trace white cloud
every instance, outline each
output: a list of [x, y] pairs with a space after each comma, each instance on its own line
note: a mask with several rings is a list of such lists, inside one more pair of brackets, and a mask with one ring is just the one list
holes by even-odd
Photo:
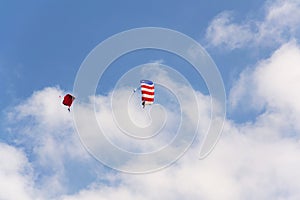
[[[224, 45], [231, 49], [243, 47], [247, 45], [283, 44], [271, 57], [260, 62], [254, 68], [244, 70], [230, 92], [230, 102], [235, 109], [240, 110], [242, 106], [263, 112], [256, 115], [256, 121], [237, 124], [228, 120], [225, 123], [223, 135], [213, 152], [203, 160], [198, 160], [201, 141], [197, 140], [190, 150], [177, 162], [171, 166], [154, 173], [139, 175], [132, 175], [103, 169], [100, 163], [95, 163], [83, 148], [77, 134], [74, 130], [72, 116], [61, 103], [59, 96], [65, 94], [61, 89], [51, 87], [35, 92], [8, 115], [12, 124], [10, 128], [13, 140], [11, 145], [0, 143], [0, 199], [10, 200], [45, 199], [77, 200], [110, 199], [141, 199], [145, 200], [162, 199], [200, 199], [211, 200], [228, 199], [232, 200], [249, 199], [281, 199], [296, 200], [300, 199], [300, 145], [299, 138], [300, 124], [300, 95], [299, 91], [300, 79], [300, 47], [295, 41], [282, 44], [296, 36], [300, 17], [299, 1], [291, 1], [278, 0], [268, 2], [265, 6], [265, 18], [261, 20], [245, 20], [240, 23], [234, 21], [232, 13], [225, 12], [216, 17], [208, 29], [208, 38], [213, 46]], [[120, 130], [116, 128], [111, 115], [110, 96], [96, 96], [97, 117], [104, 121], [104, 128], [117, 143], [133, 149], [153, 150], [166, 140], [157, 140], [146, 146], [141, 142], [125, 141], [125, 137], [120, 137]], [[210, 113], [210, 98], [196, 91], [201, 116], [199, 127], [201, 133], [205, 132], [209, 123]], [[168, 73], [161, 72], [150, 78], [158, 79], [177, 88], [176, 93], [185, 93], [184, 87], [178, 87], [177, 83], [168, 78]], [[130, 105], [133, 110], [131, 117], [138, 124], [147, 125], [148, 119], [134, 105]], [[170, 125], [167, 130], [168, 134], [172, 131], [171, 127], [178, 124], [175, 110], [166, 107]], [[190, 113], [194, 112], [194, 107], [189, 104], [190, 98], [185, 98], [183, 109], [192, 124], [196, 123]], [[103, 152], [107, 155], [119, 160], [110, 152]], [[126, 96], [126, 91], [120, 90], [120, 95]], [[95, 178], [87, 180], [86, 176], [95, 176]], [[75, 186], [83, 182], [87, 184], [83, 186]], [[87, 106], [86, 113], [93, 111]], [[101, 145], [97, 140], [95, 145]]]
[[268, 59], [260, 63], [254, 72], [254, 80], [258, 89], [258, 95], [265, 99], [269, 106], [284, 109], [296, 109], [295, 111], [299, 113], [300, 111], [300, 93], [296, 91], [300, 83], [300, 49], [298, 45], [294, 42], [289, 43], [285, 44], [281, 47]]
[[[23, 146], [27, 150], [32, 150], [36, 158], [29, 161], [26, 156], [31, 157], [31, 153], [26, 154], [12, 147], [0, 151], [0, 157], [7, 155], [11, 158], [15, 158], [10, 165], [0, 165], [0, 172], [5, 172], [11, 169], [13, 173], [18, 175], [16, 187], [24, 197], [23, 199], [59, 199], [63, 200], [106, 199], [175, 199], [207, 199], [211, 200], [228, 199], [232, 200], [247, 199], [285, 199], [296, 200], [300, 198], [300, 171], [300, 153], [299, 138], [294, 136], [299, 133], [299, 94], [291, 90], [298, 85], [300, 49], [296, 43], [291, 42], [282, 46], [268, 59], [259, 62], [254, 70], [247, 70], [242, 74], [241, 79], [237, 81], [230, 98], [235, 105], [239, 105], [239, 101], [250, 98], [258, 101], [250, 101], [253, 109], [257, 106], [266, 109], [264, 113], [259, 115], [254, 123], [236, 124], [230, 121], [226, 121], [223, 135], [213, 152], [203, 160], [197, 160], [201, 141], [197, 140], [190, 150], [175, 164], [167, 168], [154, 173], [139, 175], [133, 175], [93, 169], [85, 172], [84, 161], [89, 162], [71, 127], [71, 118], [65, 108], [57, 106], [61, 102], [54, 100], [62, 91], [56, 88], [47, 88], [36, 93], [15, 110], [15, 114], [10, 117], [20, 123], [18, 128], [26, 133], [19, 136], [24, 140], [29, 139], [33, 146]], [[79, 167], [83, 166], [84, 175], [91, 173], [101, 178], [87, 182], [86, 186], [70, 193], [66, 188], [71, 187], [76, 182], [68, 183], [65, 168], [66, 162], [71, 160], [79, 161]], [[95, 98], [98, 112], [104, 116], [102, 120], [106, 120], [104, 126], [111, 132], [115, 133], [114, 121], [106, 116], [111, 115], [110, 104], [110, 96], [99, 96]], [[206, 130], [210, 115], [210, 109], [209, 98], [198, 93], [198, 102], [201, 113], [200, 130]], [[160, 78], [168, 81], [179, 89], [179, 92], [184, 92], [172, 80], [168, 80], [165, 73], [156, 75]], [[40, 176], [42, 172], [48, 174], [36, 184], [31, 178]], [[39, 101], [41, 96], [47, 96], [52, 97], [45, 103], [33, 103]], [[29, 168], [29, 174], [21, 173], [19, 169]], [[56, 111], [40, 112], [49, 106]], [[20, 199], [18, 194], [13, 194], [10, 199]], [[0, 181], [5, 180], [8, 175], [0, 176]], [[191, 108], [187, 106], [184, 111], [188, 112]], [[138, 111], [136, 109], [133, 115], [139, 115]], [[78, 168], [77, 162], [71, 167]], [[120, 140], [120, 145], [125, 141]], [[49, 188], [55, 189], [49, 192]], [[62, 114], [58, 115], [54, 112]]]
[[0, 199], [10, 200], [19, 199], [29, 200], [33, 199], [34, 194], [33, 185], [33, 181], [32, 170], [31, 166], [28, 161], [25, 154], [21, 151], [13, 147], [3, 143], [0, 143], [0, 158], [1, 162], [0, 167], [0, 186], [1, 190], [0, 195]]
[[[210, 113], [209, 111], [210, 99], [200, 94], [195, 93], [185, 84], [177, 77], [170, 76], [171, 72], [152, 64], [150, 71], [148, 66], [140, 69], [140, 73], [145, 74], [156, 83], [157, 98], [155, 104], [142, 109], [140, 100], [139, 91], [132, 95], [132, 88], [125, 86], [115, 90], [107, 96], [98, 96], [94, 99], [97, 112], [94, 114], [93, 107], [77, 105], [77, 108], [73, 110], [77, 113], [83, 112], [86, 114], [75, 114], [77, 128], [80, 132], [84, 141], [89, 148], [99, 159], [103, 160], [111, 166], [126, 171], [132, 171], [147, 170], [159, 168], [163, 165], [169, 164], [169, 160], [175, 160], [189, 145], [193, 141], [193, 137], [197, 127], [198, 119], [201, 119], [199, 125], [199, 129], [202, 135], [207, 131], [209, 125]], [[140, 156], [130, 157], [131, 155], [113, 152], [114, 146], [104, 142], [108, 140], [116, 146], [128, 152], [149, 154], [160, 150], [165, 150], [158, 156]], [[87, 121], [92, 122], [95, 115], [106, 138], [101, 135], [94, 123], [87, 123]], [[137, 137], [146, 135], [150, 136], [146, 139], [137, 139], [124, 134], [126, 132]], [[192, 100], [198, 96], [199, 100], [199, 111], [197, 114], [197, 99]], [[181, 134], [177, 132], [180, 126], [183, 126]], [[181, 136], [181, 140], [175, 140], [178, 135]], [[176, 94], [178, 98], [176, 103], [174, 99]], [[150, 137], [157, 132], [159, 134], [154, 137]], [[147, 159], [147, 163], [143, 162], [142, 159]], [[173, 96], [171, 95], [169, 90], [173, 92]], [[150, 126], [145, 128], [146, 124]], [[150, 120], [150, 113], [152, 118]]]
[[[26, 143], [32, 147], [33, 152], [37, 154], [40, 158], [38, 160], [40, 165], [47, 165], [50, 163], [58, 165], [62, 164], [65, 154], [72, 158], [77, 156], [84, 157], [83, 150], [77, 136], [74, 131], [73, 127], [72, 114], [68, 112], [66, 107], [61, 103], [64, 92], [58, 88], [49, 87], [35, 93], [23, 103], [15, 107], [9, 114], [11, 122], [20, 122], [24, 121], [27, 123], [23, 126], [21, 125], [17, 125], [17, 130], [24, 138]], [[61, 141], [65, 143], [60, 143]]]
[[109, 187], [101, 185], [89, 189], [83, 190], [77, 194], [62, 197], [63, 200], [104, 199], [114, 199], [118, 198], [127, 199], [141, 199], [145, 200], [160, 199], [209, 199], [213, 200], [226, 199], [236, 200], [243, 199], [298, 199], [300, 194], [299, 189], [300, 185], [298, 181], [300, 174], [297, 169], [300, 165], [299, 153], [300, 154], [299, 144], [296, 141], [280, 140], [269, 142], [256, 140], [258, 139], [251, 136], [251, 128], [245, 128], [246, 135], [240, 134], [240, 132], [229, 124], [226, 124], [225, 136], [217, 146], [212, 155], [201, 161], [197, 160], [194, 149], [187, 154], [176, 164], [168, 168], [155, 173], [140, 175], [135, 175], [119, 174], [120, 185]]
[[266, 20], [271, 23], [271, 22], [275, 24], [275, 23], [282, 27], [286, 26], [290, 28], [292, 31], [298, 28], [297, 25], [299, 25], [299, 23], [300, 13], [296, 11], [298, 11], [300, 5], [300, 1], [298, 0], [290, 0], [288, 1], [278, 0], [274, 2], [270, 1], [267, 5], [267, 9]]
[[288, 41], [292, 38], [298, 38], [300, 15], [298, 11], [300, 7], [300, 0], [277, 0], [275, 1], [269, 1], [265, 3], [264, 18], [261, 20], [250, 18], [239, 20], [239, 23], [235, 23], [233, 13], [226, 11], [215, 17], [207, 29], [206, 38], [211, 46], [224, 46], [230, 49], [253, 46], [274, 46]]
[[[68, 180], [65, 169], [69, 162], [76, 161], [79, 166], [84, 162], [88, 165], [91, 161], [90, 157], [84, 149], [73, 127], [72, 114], [68, 112], [66, 107], [61, 104], [62, 99], [58, 96], [63, 96], [64, 92], [58, 88], [53, 87], [49, 87], [39, 91], [34, 92], [32, 96], [22, 103], [11, 110], [8, 114], [8, 120], [11, 124], [10, 133], [14, 139], [13, 144], [16, 144], [26, 151], [33, 169], [33, 175], [35, 178], [32, 186], [38, 190], [45, 199], [49, 199], [63, 193], [68, 192], [69, 186], [65, 184]], [[12, 198], [15, 199], [23, 199], [21, 198]]]
[[[284, 123], [300, 131], [300, 127], [297, 122], [300, 120], [300, 95], [297, 91], [300, 84], [300, 47], [294, 42], [290, 42], [283, 45], [269, 58], [258, 63], [254, 70], [248, 69], [243, 72], [234, 88], [232, 88], [230, 95], [230, 102], [233, 107], [240, 109], [240, 107], [247, 107], [253, 110], [254, 109], [261, 110], [265, 108], [267, 109], [264, 115], [259, 117], [264, 119], [267, 117], [274, 122], [274, 125]], [[278, 123], [278, 121], [282, 121], [282, 123]]]
[[248, 23], [240, 25], [242, 24], [232, 23], [233, 17], [233, 16], [231, 12], [224, 12], [215, 17], [215, 18], [207, 29], [206, 35], [206, 39], [211, 43], [209, 44], [213, 46], [224, 45], [231, 49], [238, 48], [242, 47], [245, 43], [247, 43], [251, 41], [253, 36], [252, 35], [251, 27], [247, 24]]
[[16, 108], [17, 115], [13, 116], [18, 118], [16, 119], [21, 119], [27, 117], [32, 117], [37, 120], [40, 120], [37, 122], [45, 127], [45, 128], [50, 127], [54, 128], [57, 126], [62, 127], [60, 126], [64, 125], [68, 126], [72, 121], [69, 113], [65, 111], [64, 107], [61, 103], [64, 93], [58, 88], [47, 87], [49, 88], [45, 88], [41, 91], [34, 92], [32, 96], [24, 102], [18, 106]]
[[257, 116], [256, 121], [252, 123], [238, 124], [228, 121], [225, 125], [223, 136], [210, 156], [203, 160], [197, 160], [198, 143], [181, 159], [175, 164], [168, 168], [155, 173], [140, 175], [119, 174], [117, 184], [111, 187], [100, 185], [80, 191], [78, 194], [63, 196], [62, 200], [74, 200], [92, 198], [113, 199], [117, 198], [128, 199], [215, 199], [286, 199], [295, 200], [300, 198], [299, 170], [300, 164], [300, 150], [298, 134], [299, 130], [299, 94], [293, 91], [299, 84], [300, 49], [294, 41], [283, 45], [268, 59], [258, 63], [254, 70], [247, 69], [242, 73], [241, 78], [236, 84], [231, 93], [231, 101], [240, 106], [239, 101], [248, 100], [243, 106], [250, 106], [250, 109], [264, 109], [263, 113]]

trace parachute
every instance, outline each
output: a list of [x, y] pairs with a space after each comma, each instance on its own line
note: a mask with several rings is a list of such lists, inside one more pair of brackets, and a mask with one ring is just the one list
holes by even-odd
[[142, 96], [142, 104], [144, 109], [145, 105], [149, 105], [153, 104], [154, 100], [154, 83], [152, 81], [148, 80], [142, 80], [140, 81], [140, 85]]
[[62, 103], [67, 106], [68, 106], [68, 110], [70, 113], [70, 108], [72, 104], [75, 99], [75, 97], [70, 94], [66, 94], [64, 97], [63, 102]]

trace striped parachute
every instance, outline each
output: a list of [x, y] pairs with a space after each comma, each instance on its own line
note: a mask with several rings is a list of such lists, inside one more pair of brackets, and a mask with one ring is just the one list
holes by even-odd
[[140, 85], [142, 96], [142, 104], [144, 109], [145, 105], [149, 105], [153, 104], [154, 100], [154, 83], [152, 81], [148, 80], [142, 80], [140, 81]]

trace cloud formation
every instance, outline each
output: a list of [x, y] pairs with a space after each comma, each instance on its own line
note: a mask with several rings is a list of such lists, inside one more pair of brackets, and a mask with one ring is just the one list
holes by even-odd
[[[300, 47], [294, 42], [283, 45], [268, 59], [260, 61], [253, 70], [246, 69], [242, 74], [241, 78], [232, 90], [230, 100], [238, 103], [252, 97], [253, 101], [250, 109], [262, 109], [262, 113], [257, 115], [255, 121], [241, 124], [237, 124], [229, 120], [226, 121], [223, 136], [210, 156], [203, 160], [197, 160], [197, 143], [175, 164], [168, 168], [155, 173], [136, 176], [124, 174], [117, 174], [117, 184], [111, 187], [106, 185], [98, 184], [91, 188], [85, 189], [73, 195], [62, 196], [62, 200], [97, 199], [113, 199], [117, 198], [128, 199], [209, 199], [217, 200], [222, 199], [296, 199], [300, 198], [299, 169], [300, 165], [299, 128], [297, 124], [300, 117], [298, 95], [291, 89], [294, 84], [298, 85], [299, 59]], [[236, 109], [241, 108], [237, 105]]]
[[1, 161], [0, 170], [0, 186], [1, 188], [0, 199], [19, 199], [30, 200], [34, 198], [34, 188], [32, 187], [33, 183], [32, 168], [27, 158], [25, 153], [18, 149], [12, 146], [8, 145], [4, 143], [0, 143], [0, 157]]
[[[61, 102], [54, 100], [63, 92], [56, 88], [47, 88], [36, 92], [26, 101], [16, 108], [15, 115], [9, 117], [17, 122], [23, 122], [19, 130], [23, 131], [22, 139], [28, 137], [32, 145], [25, 144], [23, 152], [17, 147], [1, 144], [1, 156], [9, 155], [12, 161], [5, 165], [1, 166], [3, 188], [14, 187], [10, 184], [16, 184], [15, 189], [21, 191], [17, 194], [5, 190], [1, 195], [8, 199], [59, 199], [63, 200], [96, 199], [176, 199], [234, 199], [298, 199], [300, 195], [299, 173], [300, 161], [300, 151], [298, 135], [299, 131], [298, 123], [300, 114], [298, 96], [291, 88], [298, 84], [300, 48], [296, 43], [292, 42], [282, 45], [270, 58], [261, 61], [251, 70], [245, 70], [233, 88], [230, 97], [231, 102], [235, 102], [236, 110], [240, 107], [239, 103], [250, 97], [255, 100], [251, 102], [252, 109], [263, 109], [262, 113], [256, 116], [256, 121], [242, 124], [237, 124], [229, 120], [226, 121], [222, 138], [210, 156], [203, 160], [198, 160], [199, 145], [201, 141], [197, 140], [188, 152], [172, 166], [154, 173], [139, 175], [131, 175], [112, 171], [97, 167], [101, 163], [94, 163], [90, 169], [82, 162], [90, 163], [89, 156], [82, 151], [82, 147], [69, 123], [71, 119], [69, 114], [64, 107], [56, 106]], [[78, 183], [68, 181], [72, 176], [66, 171], [78, 167], [83, 170], [83, 178], [92, 172], [92, 176], [101, 177], [89, 180], [84, 186], [72, 192], [67, 189]], [[209, 118], [209, 99], [199, 93], [198, 103], [204, 119]], [[97, 101], [103, 111], [109, 112], [110, 102], [108, 96], [97, 97]], [[47, 96], [51, 98], [45, 103], [35, 104], [34, 101], [39, 101], [41, 96]], [[113, 121], [106, 121], [106, 128], [113, 130]], [[42, 170], [48, 174], [36, 181], [34, 177], [39, 177]], [[69, 161], [73, 162], [71, 168], [66, 167]], [[47, 111], [48, 105], [56, 111]], [[17, 182], [4, 182], [8, 178]], [[208, 124], [203, 123], [203, 128]], [[51, 193], [47, 188], [52, 188]], [[34, 154], [29, 153], [30, 149]], [[10, 176], [16, 177], [14, 180]]]
[[290, 125], [297, 130], [300, 130], [297, 121], [299, 121], [300, 105], [300, 96], [297, 90], [298, 86], [300, 83], [300, 50], [299, 45], [295, 42], [290, 42], [283, 45], [271, 55], [271, 57], [265, 60], [260, 61], [254, 69], [247, 69], [241, 74], [239, 79], [231, 91], [230, 96], [231, 109], [245, 107], [249, 110], [263, 111], [265, 108], [264, 117], [271, 115], [274, 123], [279, 125], [285, 123]]
[[300, 2], [297, 0], [278, 0], [274, 1], [266, 1], [264, 8], [264, 17], [262, 20], [252, 17], [244, 19], [236, 19], [233, 12], [225, 11], [220, 14], [213, 19], [206, 32], [206, 38], [210, 46], [223, 46], [229, 49], [235, 49], [244, 47], [263, 46], [273, 46], [282, 44], [297, 36], [299, 32], [299, 27], [300, 15], [298, 11], [300, 7]]
[[[0, 199], [16, 200], [37, 199], [83, 200], [88, 199], [141, 199], [145, 200], [162, 199], [207, 199], [211, 200], [228, 199], [232, 200], [249, 199], [279, 199], [298, 200], [300, 196], [300, 148], [299, 143], [300, 97], [298, 92], [300, 83], [300, 46], [292, 39], [298, 31], [297, 25], [299, 1], [278, 1], [266, 3], [264, 20], [246, 20], [242, 23], [233, 23], [232, 13], [225, 12], [216, 17], [208, 29], [209, 34], [208, 39], [215, 45], [224, 45], [232, 49], [244, 47], [249, 44], [256, 45], [264, 45], [273, 40], [279, 47], [270, 57], [260, 61], [254, 67], [244, 70], [230, 91], [229, 102], [233, 111], [242, 110], [257, 111], [253, 120], [242, 123], [226, 120], [222, 137], [211, 154], [203, 160], [198, 160], [201, 138], [198, 138], [184, 156], [171, 166], [154, 173], [139, 175], [133, 175], [122, 173], [106, 168], [100, 163], [95, 161], [89, 153], [84, 149], [74, 128], [72, 117], [61, 104], [61, 100], [57, 97], [66, 93], [57, 87], [50, 87], [37, 91], [8, 114], [7, 120], [11, 122], [10, 133], [13, 140], [10, 144], [0, 143], [0, 180], [1, 189]], [[106, 117], [111, 114], [110, 95], [95, 97], [99, 110], [95, 109], [97, 116], [105, 122], [105, 129], [112, 133], [111, 139], [118, 139], [117, 143], [140, 149], [142, 145], [124, 142], [123, 138], [117, 137], [120, 132], [116, 129], [113, 119]], [[199, 128], [202, 133], [207, 130], [210, 114], [210, 98], [196, 91], [201, 118]], [[134, 118], [142, 114], [134, 107], [133, 120], [147, 124], [147, 119]], [[155, 143], [141, 150], [147, 150], [161, 144]], [[158, 78], [166, 80], [167, 74], [162, 74]], [[175, 125], [179, 122], [171, 118], [170, 123]], [[167, 110], [167, 114], [174, 115], [173, 110]], [[186, 106], [187, 114], [191, 108]], [[233, 37], [235, 32], [240, 37]], [[171, 82], [176, 86], [176, 82]]]
[[[73, 128], [72, 116], [61, 103], [61, 97], [65, 92], [55, 87], [47, 87], [40, 91], [34, 92], [31, 97], [12, 109], [7, 113], [8, 119], [8, 123], [10, 124], [9, 133], [12, 139], [10, 148], [22, 153], [24, 157], [20, 162], [20, 168], [28, 166], [32, 167], [32, 173], [28, 175], [20, 173], [20, 180], [31, 180], [31, 189], [25, 190], [29, 195], [31, 190], [35, 192], [34, 198], [38, 198], [40, 194], [44, 199], [49, 199], [58, 195], [69, 191], [71, 187], [67, 185], [69, 173], [66, 169], [69, 169], [69, 163], [76, 162], [79, 168], [84, 162], [87, 167], [91, 159], [82, 146], [78, 137]], [[12, 166], [9, 161], [7, 166], [4, 170], [4, 174], [8, 172], [5, 170]], [[10, 187], [2, 178], [4, 188]], [[12, 196], [10, 199], [24, 199]], [[3, 191], [2, 195], [6, 194], [6, 190]], [[6, 150], [2, 154], [7, 155]], [[51, 187], [51, 190], [46, 189]], [[34, 199], [32, 196], [30, 199]]]

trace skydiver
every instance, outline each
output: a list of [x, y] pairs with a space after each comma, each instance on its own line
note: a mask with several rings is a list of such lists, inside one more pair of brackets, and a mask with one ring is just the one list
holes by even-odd
[[145, 101], [142, 102], [143, 108], [145, 108]]

